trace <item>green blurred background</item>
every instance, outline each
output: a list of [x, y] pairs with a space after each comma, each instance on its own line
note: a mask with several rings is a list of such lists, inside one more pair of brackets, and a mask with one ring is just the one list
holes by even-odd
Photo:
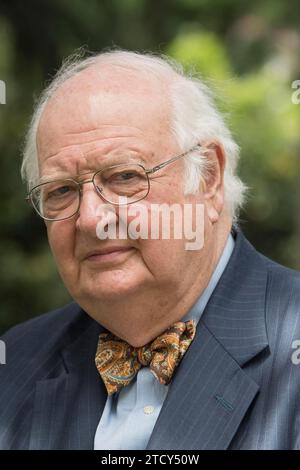
[[240, 225], [250, 240], [261, 252], [290, 267], [300, 269], [300, 160], [300, 105], [291, 103], [292, 82], [300, 78], [300, 10], [298, 1], [268, 0], [246, 2], [235, 0], [24, 0], [0, 0], [0, 79], [6, 82], [7, 91], [6, 104], [0, 106], [0, 162], [1, 176], [0, 219], [1, 229], [0, 268], [0, 332], [21, 321], [62, 305], [70, 299], [60, 280], [50, 254], [43, 224], [24, 202], [26, 190], [20, 179], [21, 148], [35, 98], [60, 65], [63, 58], [84, 44], [91, 52], [114, 46], [139, 51], [150, 51], [166, 53], [198, 71], [219, 96], [218, 101], [241, 148], [240, 174], [250, 189], [248, 202], [240, 218]]

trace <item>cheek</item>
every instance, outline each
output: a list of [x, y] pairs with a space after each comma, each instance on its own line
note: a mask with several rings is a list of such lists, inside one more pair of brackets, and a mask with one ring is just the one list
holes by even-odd
[[[189, 232], [187, 229], [191, 222], [194, 218], [193, 209], [191, 214], [192, 218], [187, 218], [188, 225], [186, 223], [183, 205], [178, 203], [173, 204], [174, 212], [169, 210], [170, 206], [166, 203], [162, 204], [152, 204], [144, 201], [141, 203], [133, 205], [119, 212], [119, 220], [121, 224], [126, 223], [122, 216], [126, 215], [126, 221], [128, 236], [131, 239], [135, 240], [139, 247], [144, 262], [151, 268], [159, 270], [160, 266], [164, 271], [185, 263], [189, 255], [186, 252], [186, 234], [194, 233], [194, 227], [190, 227]], [[190, 207], [194, 206], [190, 203]]]
[[69, 266], [74, 263], [74, 257], [73, 255], [74, 251], [75, 231], [73, 225], [68, 221], [63, 221], [59, 222], [49, 223], [47, 227], [48, 240], [54, 257], [57, 265], [60, 272], [68, 269]]
[[169, 283], [178, 279], [178, 272], [183, 274], [187, 264], [187, 254], [184, 248], [184, 244], [182, 240], [176, 240], [172, 239], [170, 240], [139, 240], [139, 244], [140, 252], [143, 262], [156, 279], [159, 279], [162, 283], [165, 281]]

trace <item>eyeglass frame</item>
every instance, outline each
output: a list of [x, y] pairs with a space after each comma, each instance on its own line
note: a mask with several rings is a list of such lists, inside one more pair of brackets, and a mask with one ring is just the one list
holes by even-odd
[[[208, 150], [200, 145], [202, 144], [196, 144], [195, 146], [188, 150], [157, 165], [150, 169], [147, 169], [142, 165], [138, 163], [133, 163], [133, 164], [141, 167], [144, 171], [147, 177], [148, 185], [148, 189], [146, 194], [142, 197], [136, 200], [131, 202], [117, 203], [112, 202], [106, 199], [101, 192], [101, 188], [97, 187], [94, 181], [95, 176], [100, 173], [106, 170], [117, 167], [126, 165], [128, 164], [124, 163], [108, 166], [96, 171], [93, 175], [91, 179], [84, 181], [77, 181], [72, 178], [66, 178], [51, 180], [39, 184], [30, 189], [25, 199], [28, 202], [32, 205], [35, 211], [43, 220], [51, 221], [52, 222], [66, 220], [71, 218], [78, 213], [80, 208], [82, 196], [82, 185], [88, 183], [93, 183], [94, 188], [97, 194], [106, 202], [113, 205], [118, 206], [123, 206], [135, 203], [146, 198], [150, 191], [150, 180], [148, 175], [154, 173], [163, 168], [169, 164], [182, 158], [186, 156], [190, 153], [196, 150]], [[39, 187], [47, 184], [56, 182], [57, 181], [71, 181], [78, 186], [79, 201], [77, 210], [70, 216], [58, 219], [52, 219], [44, 217], [40, 214], [33, 203], [31, 194], [35, 189]], [[92, 172], [87, 172], [77, 176], [84, 176], [89, 174]]]

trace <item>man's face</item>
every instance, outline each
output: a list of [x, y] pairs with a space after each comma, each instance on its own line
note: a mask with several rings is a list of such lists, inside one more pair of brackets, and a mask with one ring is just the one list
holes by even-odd
[[[163, 87], [156, 79], [147, 79], [132, 72], [112, 67], [102, 67], [101, 76], [97, 70], [89, 69], [65, 83], [49, 102], [42, 116], [38, 133], [38, 145], [40, 173], [44, 180], [90, 173], [114, 164], [133, 162], [142, 164], [146, 168], [150, 168], [180, 153], [179, 147], [170, 132], [170, 108]], [[83, 185], [80, 212], [68, 220], [47, 222], [48, 238], [60, 273], [66, 286], [74, 299], [93, 316], [98, 302], [110, 302], [116, 299], [124, 299], [148, 289], [155, 294], [174, 291], [180, 297], [194, 280], [196, 271], [201, 270], [201, 262], [207, 254], [208, 247], [196, 252], [185, 250], [186, 239], [154, 240], [150, 239], [100, 240], [97, 236], [97, 226], [101, 209], [106, 203], [98, 196], [91, 182]], [[139, 202], [151, 213], [151, 204], [177, 204], [203, 202], [201, 194], [185, 198], [183, 191], [184, 162], [182, 158], [150, 176], [151, 189], [147, 197]], [[118, 226], [128, 207], [116, 210], [116, 222]], [[109, 253], [102, 253], [107, 249], [116, 251]]]

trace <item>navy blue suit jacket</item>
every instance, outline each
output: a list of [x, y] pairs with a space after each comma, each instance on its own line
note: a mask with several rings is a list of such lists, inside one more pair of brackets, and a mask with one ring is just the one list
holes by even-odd
[[[300, 340], [300, 274], [277, 264], [258, 253], [238, 230], [234, 252], [199, 322], [195, 339], [180, 364], [171, 383], [168, 394], [148, 444], [148, 449], [300, 449], [300, 366], [291, 359], [295, 352], [293, 341]], [[7, 365], [0, 365], [0, 449], [92, 449], [95, 432], [106, 402], [106, 391], [93, 362], [99, 333], [103, 328], [93, 320], [76, 304], [72, 303], [64, 308], [46, 314], [14, 327], [2, 337], [7, 347]]]

